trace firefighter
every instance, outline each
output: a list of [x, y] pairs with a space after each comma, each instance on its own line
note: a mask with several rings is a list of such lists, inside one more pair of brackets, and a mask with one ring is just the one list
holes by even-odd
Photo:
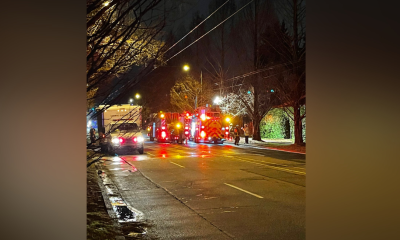
[[239, 145], [240, 138], [239, 133], [240, 130], [239, 125], [236, 125], [235, 129], [234, 130], [235, 141], [235, 145]]
[[248, 140], [250, 133], [250, 131], [247, 124], [246, 125], [245, 123], [244, 128], [242, 128], [244, 132], [245, 138], [245, 144], [248, 144]]
[[94, 144], [96, 142], [96, 138], [95, 133], [96, 132], [94, 128], [91, 128], [90, 131], [90, 136], [91, 144]]
[[234, 128], [232, 123], [231, 122], [229, 126], [230, 140], [233, 140], [234, 138]]

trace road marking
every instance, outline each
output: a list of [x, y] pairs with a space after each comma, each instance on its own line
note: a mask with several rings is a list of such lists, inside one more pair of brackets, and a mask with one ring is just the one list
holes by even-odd
[[287, 167], [287, 165], [285, 165], [274, 163], [261, 160], [254, 159], [242, 157], [237, 157], [237, 158], [253, 161], [263, 163], [275, 165], [282, 167]]
[[147, 154], [151, 156], [156, 156], [154, 154], [147, 152]]
[[294, 167], [292, 168], [296, 168], [300, 169], [305, 170], [305, 168], [299, 167]]
[[183, 168], [185, 168], [185, 167], [176, 163], [172, 162], [169, 162]]
[[239, 159], [237, 156], [234, 160], [246, 162], [252, 163], [254, 164], [266, 166], [266, 167], [274, 169], [281, 171], [283, 171], [296, 174], [301, 175], [306, 175], [306, 173], [304, 172], [296, 171], [283, 168], [271, 166], [266, 164], [259, 163], [251, 161], [247, 161], [242, 159]]
[[240, 188], [230, 184], [226, 183], [223, 183], [226, 185], [239, 190], [251, 195], [252, 195], [258, 198], [263, 198], [262, 196], [255, 194]]

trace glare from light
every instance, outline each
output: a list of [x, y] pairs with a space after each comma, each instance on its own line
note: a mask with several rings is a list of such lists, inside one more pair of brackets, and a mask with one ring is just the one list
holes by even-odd
[[222, 101], [219, 97], [216, 97], [214, 101], [214, 105], [215, 104], [219, 105]]
[[117, 138], [113, 138], [112, 141], [114, 143], [119, 143], [119, 139]]
[[178, 128], [180, 128], [180, 124], [179, 123], [175, 126]]
[[139, 142], [143, 142], [144, 140], [144, 138], [142, 137], [138, 137], [137, 140]]
[[136, 99], [139, 99], [140, 98], [140, 94], [137, 93], [135, 96]]
[[184, 65], [183, 68], [184, 71], [187, 71], [191, 68], [187, 65]]
[[128, 101], [133, 102], [133, 99], [132, 98]]
[[226, 122], [230, 122], [232, 120], [228, 117], [224, 120], [226, 120]]
[[192, 137], [194, 134], [196, 126], [195, 122], [192, 122], [191, 133]]
[[161, 114], [160, 117], [163, 118], [164, 118], [164, 114]]
[[203, 122], [206, 118], [205, 114], [202, 114], [200, 117], [202, 121], [203, 119]]
[[108, 6], [110, 2], [108, 1], [107, 1], [103, 3], [104, 6]]
[[200, 135], [203, 139], [206, 135], [207, 134], [203, 131], [201, 131]]

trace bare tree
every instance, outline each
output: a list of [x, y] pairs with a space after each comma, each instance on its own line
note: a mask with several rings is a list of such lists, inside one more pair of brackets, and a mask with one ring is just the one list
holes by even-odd
[[[212, 92], [211, 85], [206, 81], [202, 84], [192, 76], [188, 75], [179, 79], [171, 89], [170, 94], [171, 99], [171, 103], [177, 110], [182, 111], [191, 111], [195, 110], [195, 108], [199, 106], [203, 106], [210, 101], [212, 96]], [[201, 99], [201, 93], [203, 97]]]
[[162, 14], [155, 14], [153, 10], [159, 6], [162, 0], [152, 0], [148, 1], [132, 0], [116, 0], [112, 1], [88, 0], [87, 5], [87, 84], [88, 100], [93, 99], [96, 95], [97, 89], [103, 85], [110, 82], [117, 74], [123, 74], [128, 72], [134, 66], [146, 65], [151, 61], [157, 60], [161, 62], [163, 43], [158, 37], [164, 25], [164, 19]]
[[306, 112], [301, 112], [301, 106], [305, 105], [305, 99], [306, 95], [305, 88], [305, 57], [306, 53], [305, 36], [305, 0], [279, 0], [276, 5], [282, 19], [282, 25], [280, 29], [277, 29], [276, 34], [279, 38], [280, 44], [272, 44], [267, 38], [266, 40], [276, 52], [280, 54], [282, 61], [287, 64], [275, 69], [277, 75], [274, 82], [277, 89], [277, 95], [280, 100], [282, 108], [286, 111], [288, 116], [294, 121], [294, 126], [295, 144], [303, 144], [302, 129], [302, 121], [306, 116]]
[[[269, 31], [270, 27], [278, 23], [277, 19], [274, 13], [272, 4], [268, 1], [253, 0], [255, 1], [239, 15], [239, 20], [235, 26], [235, 30], [232, 34], [233, 48], [237, 58], [237, 63], [236, 72], [242, 72], [243, 79], [239, 92], [236, 88], [231, 88], [232, 92], [237, 94], [246, 106], [248, 116], [253, 120], [253, 139], [257, 140], [261, 140], [260, 127], [260, 122], [265, 114], [270, 110], [275, 102], [276, 98], [271, 95], [271, 89], [269, 81], [265, 77], [267, 72], [264, 70], [275, 63], [274, 62], [262, 57], [263, 53], [260, 49], [262, 39], [261, 36], [267, 31]], [[250, 94], [252, 98], [245, 98], [246, 94]], [[242, 1], [243, 5], [246, 2]]]

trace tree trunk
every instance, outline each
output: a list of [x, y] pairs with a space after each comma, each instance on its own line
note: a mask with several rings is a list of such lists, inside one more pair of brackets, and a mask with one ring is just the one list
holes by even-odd
[[253, 135], [252, 139], [255, 140], [261, 141], [260, 126], [261, 119], [258, 116], [253, 119]]
[[295, 144], [299, 144], [300, 145], [304, 143], [303, 141], [302, 132], [302, 123], [300, 115], [300, 108], [299, 104], [295, 104], [294, 109], [294, 128], [295, 140]]

